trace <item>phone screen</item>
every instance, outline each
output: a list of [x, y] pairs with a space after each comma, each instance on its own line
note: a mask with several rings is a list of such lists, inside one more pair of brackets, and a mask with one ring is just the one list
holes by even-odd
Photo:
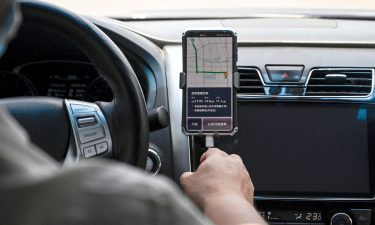
[[234, 110], [234, 99], [233, 75], [235, 71], [235, 61], [236, 52], [234, 51], [236, 38], [232, 31], [191, 31], [186, 33], [184, 40], [184, 71], [186, 75], [185, 101], [185, 130], [189, 133], [218, 133], [223, 132], [229, 133], [233, 131], [234, 127], [234, 120], [233, 116]]

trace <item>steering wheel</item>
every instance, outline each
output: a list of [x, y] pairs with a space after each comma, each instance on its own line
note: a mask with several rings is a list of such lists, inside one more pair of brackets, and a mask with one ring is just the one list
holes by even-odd
[[24, 21], [31, 22], [52, 30], [74, 43], [87, 57], [112, 89], [114, 98], [112, 102], [98, 102], [94, 103], [47, 97], [25, 97], [0, 100], [0, 104], [6, 107], [28, 132], [34, 142], [51, 153], [63, 155], [68, 159], [76, 161], [97, 156], [109, 157], [144, 168], [148, 149], [149, 123], [144, 97], [137, 78], [131, 66], [125, 56], [110, 38], [88, 20], [64, 9], [46, 3], [35, 1], [19, 1]]

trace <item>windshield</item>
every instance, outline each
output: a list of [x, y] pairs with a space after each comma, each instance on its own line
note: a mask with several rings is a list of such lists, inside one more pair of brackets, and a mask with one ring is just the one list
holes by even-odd
[[375, 10], [375, 0], [234, 0], [162, 0], [158, 1], [154, 0], [58, 0], [45, 0], [45, 1], [59, 5], [84, 15], [99, 16], [106, 16], [119, 18], [138, 19], [144, 19], [156, 17], [159, 18], [171, 18], [179, 17], [184, 18], [189, 17], [244, 17], [259, 13], [280, 13], [285, 12], [294, 14], [307, 12], [322, 13], [327, 14], [327, 12], [340, 12], [343, 14], [360, 12], [367, 11], [366, 15], [375, 17], [374, 13], [369, 11]]

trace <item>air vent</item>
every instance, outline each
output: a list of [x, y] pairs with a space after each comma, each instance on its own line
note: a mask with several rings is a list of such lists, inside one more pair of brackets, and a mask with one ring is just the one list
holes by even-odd
[[352, 69], [315, 69], [311, 71], [310, 77], [307, 85], [306, 96], [366, 96], [370, 94], [372, 90], [373, 74], [373, 69], [366, 69], [354, 68]]
[[240, 78], [240, 88], [238, 92], [239, 94], [256, 95], [263, 95], [265, 94], [263, 84], [260, 77], [260, 74], [257, 69], [253, 68], [242, 67], [238, 67], [238, 70]]

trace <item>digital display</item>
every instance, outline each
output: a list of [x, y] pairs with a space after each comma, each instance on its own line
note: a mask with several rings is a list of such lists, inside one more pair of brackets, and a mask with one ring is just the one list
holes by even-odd
[[111, 101], [113, 97], [112, 91], [105, 80], [101, 77], [93, 65], [85, 62], [71, 61], [42, 61], [23, 65], [15, 69], [18, 72], [28, 78], [35, 87], [37, 96], [48, 96], [94, 102], [97, 101]]
[[72, 74], [66, 75], [62, 75], [58, 74], [60, 75], [49, 75], [48, 83], [49, 83], [47, 91], [47, 96], [51, 96], [61, 98], [66, 98], [84, 99], [88, 85], [88, 82], [92, 81], [91, 80], [91, 76], [87, 75], [81, 76]]
[[250, 173], [255, 187], [255, 194], [259, 196], [310, 197], [319, 196], [336, 197], [372, 197], [370, 161], [371, 139], [368, 138], [370, 130], [375, 128], [371, 127], [375, 116], [375, 112], [372, 106], [360, 104], [333, 104], [305, 103], [239, 102], [238, 107], [238, 118], [240, 129], [234, 137], [223, 136], [215, 141], [216, 146], [230, 154], [237, 154], [241, 156], [245, 165]]
[[272, 222], [272, 221], [276, 221], [281, 222], [279, 221], [288, 222], [323, 222], [325, 221], [324, 214], [320, 211], [279, 211], [275, 210], [277, 211], [260, 211], [259, 214], [266, 220]]
[[190, 132], [221, 132], [219, 131], [230, 132], [233, 128], [233, 43], [233, 38], [231, 33], [224, 34], [222, 33], [217, 33], [216, 36], [202, 34], [200, 33], [194, 37], [188, 36], [186, 39], [186, 88], [186, 130]]

